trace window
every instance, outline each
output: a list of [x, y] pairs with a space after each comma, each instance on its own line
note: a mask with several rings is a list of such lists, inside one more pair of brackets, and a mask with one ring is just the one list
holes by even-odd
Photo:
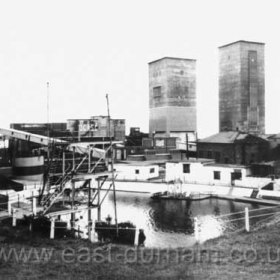
[[235, 169], [234, 172], [234, 179], [237, 180], [241, 180], [242, 178], [242, 174], [241, 170], [237, 169]]
[[155, 168], [150, 168], [150, 173], [154, 173], [155, 172]]
[[227, 165], [229, 163], [229, 159], [230, 158], [226, 157], [225, 156], [224, 161]]
[[137, 168], [135, 171], [135, 174], [140, 174], [140, 172]]
[[153, 94], [154, 98], [160, 98], [161, 96], [161, 86], [157, 86], [159, 87], [154, 87], [153, 90]]
[[220, 176], [221, 174], [220, 173], [222, 172], [218, 171], [214, 171], [214, 180], [220, 180]]
[[153, 77], [156, 77], [161, 76], [161, 71], [156, 71], [153, 73]]
[[212, 158], [212, 153], [213, 152], [209, 151], [207, 153], [207, 158]]
[[183, 173], [190, 173], [190, 164], [183, 164]]

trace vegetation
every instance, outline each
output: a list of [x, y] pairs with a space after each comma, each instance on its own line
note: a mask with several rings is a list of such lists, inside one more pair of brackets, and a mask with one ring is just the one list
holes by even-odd
[[[11, 220], [1, 221], [0, 234], [1, 245], [0, 258], [0, 279], [14, 278], [25, 279], [147, 279], [280, 279], [280, 219], [276, 219], [271, 222], [249, 233], [243, 232], [224, 236], [190, 248], [163, 249], [151, 248], [141, 248], [129, 246], [97, 243], [93, 244], [85, 240], [67, 237], [55, 240], [51, 240], [42, 234], [30, 232], [27, 224], [21, 223], [15, 228], [11, 228]], [[38, 258], [45, 248], [51, 252], [50, 257]], [[34, 252], [25, 258], [15, 258], [15, 252], [19, 256], [22, 251], [30, 253]], [[7, 257], [12, 248], [14, 253]]]

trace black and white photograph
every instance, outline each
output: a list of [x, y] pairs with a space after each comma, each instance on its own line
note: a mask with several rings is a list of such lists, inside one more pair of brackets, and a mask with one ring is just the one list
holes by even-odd
[[0, 5], [0, 261], [0, 280], [59, 279], [67, 280], [116, 279], [216, 279], [280, 279], [280, 119], [278, 113], [280, 102], [280, 42], [278, 31], [280, 24], [278, 0], [79, 0], [1, 0]]

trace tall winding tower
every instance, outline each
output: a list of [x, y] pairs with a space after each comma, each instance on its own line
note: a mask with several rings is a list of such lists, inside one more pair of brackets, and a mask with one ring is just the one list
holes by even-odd
[[265, 133], [265, 84], [264, 61], [264, 43], [244, 41], [239, 41], [219, 47], [219, 117], [220, 131], [233, 131], [237, 130], [257, 134], [261, 134]]
[[196, 60], [179, 58], [164, 57], [164, 58], [149, 63], [149, 109], [150, 113], [149, 124], [149, 129], [150, 135], [155, 134], [170, 137], [178, 137], [185, 138], [186, 133], [195, 133], [197, 129], [196, 106]]

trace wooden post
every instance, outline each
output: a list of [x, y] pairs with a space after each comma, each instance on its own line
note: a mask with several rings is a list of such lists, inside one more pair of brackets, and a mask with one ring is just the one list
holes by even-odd
[[139, 235], [139, 230], [137, 227], [135, 230], [135, 234], [134, 245], [136, 245], [137, 247], [138, 243]]
[[250, 230], [249, 215], [249, 212], [248, 207], [245, 207], [245, 229], [248, 233]]
[[64, 177], [65, 173], [65, 152], [63, 149], [62, 158], [62, 177]]
[[[88, 237], [88, 239], [91, 243], [93, 239], [92, 234], [94, 233], [90, 230], [91, 231], [87, 231], [89, 232]], [[85, 240], [87, 238], [85, 234]]]
[[[74, 209], [74, 205], [75, 191], [75, 182], [71, 181], [72, 187], [72, 196], [71, 209]], [[75, 213], [73, 213], [75, 212], [71, 213], [71, 228], [74, 228], [75, 224]]]
[[88, 236], [90, 241], [91, 239], [91, 229], [92, 225], [91, 214], [91, 207], [90, 209], [91, 205], [91, 178], [88, 182]]
[[19, 193], [18, 196], [18, 208], [20, 208], [20, 204]]
[[31, 210], [33, 214], [34, 205], [32, 204], [34, 204], [33, 197], [34, 193], [33, 195], [33, 191], [32, 190], [31, 201]]
[[55, 229], [55, 219], [53, 218], [52, 217], [51, 222], [50, 237], [50, 239], [54, 239]]
[[71, 221], [69, 219], [67, 222], [67, 229], [70, 230], [71, 228]]
[[8, 199], [7, 206], [8, 214], [11, 215], [12, 213], [11, 202], [9, 198]]
[[88, 239], [91, 243], [94, 239], [94, 227], [92, 221], [90, 226], [89, 224], [88, 227], [90, 227], [90, 230], [88, 230]]
[[100, 180], [98, 179], [97, 183], [98, 181], [98, 201], [97, 216], [97, 220], [100, 221], [101, 221], [101, 213], [100, 198]]
[[[64, 186], [63, 182], [65, 177], [65, 151], [63, 148], [62, 157], [62, 176], [60, 186], [61, 184], [61, 191], [62, 191]], [[65, 204], [65, 193], [63, 190], [62, 199], [62, 203], [64, 207]]]
[[199, 242], [199, 233], [198, 220], [196, 216], [194, 219], [194, 233], [196, 242]]
[[188, 139], [188, 133], [186, 133], [186, 156], [188, 160], [189, 158], [189, 152]]
[[89, 145], [88, 150], [88, 172], [90, 172], [91, 168], [91, 149]]
[[73, 152], [72, 165], [72, 169], [74, 172], [75, 168], [75, 147], [73, 147]]
[[36, 215], [37, 214], [36, 203], [37, 203], [36, 200], [36, 196], [35, 198], [33, 191], [32, 194], [32, 211], [33, 215]]
[[98, 240], [98, 235], [96, 231], [95, 230], [95, 223], [96, 222], [92, 223], [91, 232], [90, 241], [93, 242], [97, 242]]
[[15, 227], [16, 225], [16, 210], [14, 209], [12, 209], [12, 226]]

